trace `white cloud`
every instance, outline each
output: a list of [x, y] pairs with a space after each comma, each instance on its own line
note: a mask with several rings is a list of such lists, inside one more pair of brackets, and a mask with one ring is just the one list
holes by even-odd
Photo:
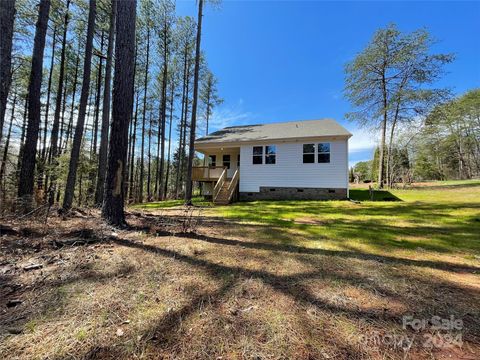
[[209, 133], [223, 128], [228, 126], [239, 125], [245, 125], [253, 123], [253, 113], [245, 111], [243, 107], [243, 99], [239, 99], [237, 103], [232, 105], [221, 105], [215, 109], [209, 122]]
[[353, 134], [349, 141], [349, 152], [354, 153], [374, 149], [378, 142], [376, 136], [375, 132], [365, 129], [356, 128], [349, 131]]

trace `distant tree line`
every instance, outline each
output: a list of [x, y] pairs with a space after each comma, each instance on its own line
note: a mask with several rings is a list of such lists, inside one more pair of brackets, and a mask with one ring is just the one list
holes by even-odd
[[[0, 5], [1, 28], [0, 79], [0, 174], [1, 212], [22, 209], [26, 211], [40, 205], [57, 206], [67, 212], [72, 206], [103, 206], [107, 192], [113, 193], [107, 184], [118, 180], [110, 170], [122, 174], [121, 189], [117, 182], [115, 192], [121, 191], [123, 202], [141, 202], [183, 197], [189, 202], [191, 197], [191, 167], [195, 161], [192, 145], [197, 132], [208, 128], [214, 108], [223, 101], [218, 94], [216, 77], [208, 67], [205, 54], [200, 51], [201, 25], [191, 16], [180, 17], [175, 14], [175, 3], [169, 0], [58, 0], [1, 0]], [[125, 151], [125, 158], [119, 169], [113, 161], [115, 153]], [[203, 0], [196, 4], [202, 19]], [[131, 78], [131, 86], [119, 80]], [[125, 86], [132, 88], [130, 109], [130, 93]], [[130, 69], [130, 52], [134, 52]]]
[[[392, 185], [396, 183], [409, 183], [414, 181], [462, 179], [480, 178], [480, 89], [474, 89], [460, 96], [438, 104], [421, 120], [418, 126], [401, 129], [393, 144], [391, 151], [391, 164], [389, 177]], [[350, 169], [350, 181], [371, 182], [378, 180], [378, 168], [380, 149], [376, 147], [373, 160], [359, 162]]]

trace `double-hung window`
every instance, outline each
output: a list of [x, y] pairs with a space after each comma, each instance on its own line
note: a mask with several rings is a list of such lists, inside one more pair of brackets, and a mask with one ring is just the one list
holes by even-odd
[[215, 167], [216, 165], [216, 155], [209, 155], [209, 166], [211, 167]]
[[319, 143], [318, 146], [318, 163], [330, 163], [330, 143]]
[[303, 147], [303, 163], [314, 163], [315, 161], [315, 144], [304, 144]]
[[274, 145], [269, 145], [265, 146], [253, 146], [253, 154], [252, 163], [255, 164], [276, 164], [276, 146]]
[[274, 145], [268, 145], [270, 146], [265, 146], [265, 164], [275, 164], [276, 162], [276, 146]]
[[330, 143], [319, 143], [317, 144], [303, 144], [303, 163], [330, 163]]
[[262, 164], [263, 162], [263, 146], [254, 146], [253, 149], [253, 164]]
[[224, 156], [223, 154], [223, 166], [226, 167], [228, 168], [226, 169], [230, 169], [230, 155], [225, 154]]

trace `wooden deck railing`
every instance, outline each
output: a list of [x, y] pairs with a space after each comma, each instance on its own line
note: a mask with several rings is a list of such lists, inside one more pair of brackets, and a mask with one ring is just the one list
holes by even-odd
[[227, 176], [227, 168], [225, 167], [218, 180], [214, 188], [212, 196], [214, 203], [219, 193], [222, 188]]
[[237, 186], [239, 182], [239, 170], [238, 168], [235, 172], [233, 177], [232, 178], [228, 187], [228, 202], [230, 202], [237, 189]]
[[222, 174], [223, 170], [227, 168], [223, 166], [194, 166], [192, 169], [192, 180], [195, 181], [215, 181], [219, 179]]

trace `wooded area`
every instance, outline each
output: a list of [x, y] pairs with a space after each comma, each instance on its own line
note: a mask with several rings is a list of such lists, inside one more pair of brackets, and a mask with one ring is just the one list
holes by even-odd
[[[203, 0], [198, 3], [198, 27], [195, 18], [176, 16], [174, 2], [169, 0], [114, 1], [108, 0], [7, 0], [1, 2], [2, 31], [1, 36], [1, 124], [0, 140], [2, 157], [0, 176], [2, 212], [29, 212], [40, 207], [57, 208], [63, 213], [75, 206], [104, 206], [103, 216], [113, 223], [123, 223], [123, 204], [178, 198], [184, 198], [188, 204], [192, 195], [190, 177], [194, 154], [192, 145], [197, 133], [207, 131], [213, 108], [222, 102], [217, 93], [217, 79], [209, 69], [205, 55], [200, 48]], [[113, 202], [121, 204], [122, 210], [113, 217]]]
[[368, 45], [354, 60], [347, 64], [345, 94], [355, 109], [347, 117], [377, 134], [380, 129], [379, 143], [371, 161], [357, 163], [350, 171], [350, 181], [358, 181], [377, 182], [379, 187], [387, 186], [391, 187], [398, 183], [409, 184], [414, 181], [431, 180], [468, 179], [480, 176], [480, 90], [474, 89], [456, 98], [452, 93], [453, 89], [436, 87], [437, 82], [445, 73], [445, 66], [455, 60], [453, 54], [432, 53], [431, 48], [435, 43], [432, 36], [424, 29], [408, 33], [401, 33], [394, 24], [377, 31]]

